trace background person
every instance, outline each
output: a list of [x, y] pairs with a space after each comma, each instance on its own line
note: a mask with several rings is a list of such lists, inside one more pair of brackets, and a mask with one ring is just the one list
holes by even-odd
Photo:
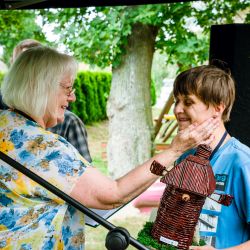
[[[212, 65], [192, 68], [179, 74], [174, 83], [174, 92], [175, 102], [174, 113], [176, 117], [180, 131], [184, 130], [194, 122], [201, 123], [211, 117], [219, 117], [219, 126], [215, 129], [214, 134], [215, 138], [210, 145], [213, 150], [210, 160], [216, 180], [216, 192], [218, 193], [234, 195], [233, 203], [228, 207], [219, 205], [210, 199], [207, 199], [203, 207], [201, 216], [203, 221], [207, 219], [208, 223], [213, 225], [216, 230], [210, 232], [207, 228], [200, 226], [201, 236], [206, 236], [207, 242], [211, 242], [213, 246], [197, 247], [193, 246], [189, 249], [204, 250], [221, 249], [250, 250], [250, 178], [250, 149], [235, 138], [230, 136], [227, 132], [224, 123], [229, 121], [230, 114], [235, 98], [235, 84], [228, 70], [224, 70]], [[181, 156], [177, 162], [179, 162], [189, 155], [196, 153], [194, 148]]]
[[[29, 49], [20, 54], [11, 67], [1, 87], [4, 102], [9, 106], [9, 110], [0, 111], [0, 150], [13, 158], [86, 206], [91, 208], [108, 209], [120, 206], [141, 193], [159, 177], [151, 173], [150, 168], [153, 161], [157, 161], [163, 166], [169, 166], [184, 152], [188, 149], [196, 146], [200, 143], [210, 143], [213, 139], [212, 133], [218, 125], [218, 119], [211, 118], [201, 124], [192, 124], [178, 133], [167, 150], [137, 167], [124, 176], [116, 180], [107, 177], [89, 164], [68, 141], [57, 135], [46, 130], [46, 128], [51, 127], [64, 120], [64, 113], [70, 101], [72, 88], [78, 65], [73, 57], [58, 52], [50, 48], [41, 46]], [[1, 160], [0, 169], [0, 201], [1, 205], [0, 216], [0, 244], [1, 248], [16, 249], [84, 249], [84, 215], [58, 198], [48, 191], [11, 167]], [[157, 164], [155, 170], [160, 169]]]

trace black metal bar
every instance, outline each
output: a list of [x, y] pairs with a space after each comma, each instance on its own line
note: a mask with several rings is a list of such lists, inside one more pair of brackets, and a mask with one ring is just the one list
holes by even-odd
[[[1, 159], [10, 165], [39, 184], [69, 204], [73, 206], [77, 209], [109, 230], [112, 230], [116, 228], [113, 224], [104, 219], [100, 216], [89, 209], [59, 189], [42, 178], [30, 170], [26, 168], [21, 164], [7, 155], [0, 151], [0, 159]], [[130, 235], [130, 244], [140, 250], [149, 250], [146, 247], [132, 237]]]
[[48, 1], [46, 0], [31, 0], [19, 1], [21, 0], [17, 1], [9, 1], [7, 0], [5, 3], [5, 8], [8, 9], [18, 9], [25, 8], [29, 6], [31, 6], [42, 3]]
[[157, 4], [168, 4], [180, 2], [186, 2], [201, 1], [199, 0], [110, 0], [103, 1], [97, 0], [44, 0], [39, 2], [35, 2], [35, 0], [32, 4], [32, 0], [1, 0], [0, 3], [2, 2], [4, 3], [0, 5], [1, 9], [35, 9], [58, 8], [80, 8], [92, 6], [107, 6], [112, 7], [110, 6], [134, 5]]

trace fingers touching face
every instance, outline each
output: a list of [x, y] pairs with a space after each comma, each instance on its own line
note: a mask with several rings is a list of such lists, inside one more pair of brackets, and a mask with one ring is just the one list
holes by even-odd
[[219, 118], [210, 118], [200, 124], [195, 123], [190, 125], [186, 128], [178, 132], [183, 135], [181, 136], [184, 138], [186, 138], [187, 137], [191, 144], [192, 141], [193, 143], [192, 147], [195, 147], [199, 145], [200, 144], [211, 144], [215, 138], [213, 134], [216, 129], [219, 125]]

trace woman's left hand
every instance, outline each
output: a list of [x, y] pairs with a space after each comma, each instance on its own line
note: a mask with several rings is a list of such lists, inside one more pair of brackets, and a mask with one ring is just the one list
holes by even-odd
[[200, 144], [208, 144], [208, 145], [214, 140], [214, 136], [213, 134], [215, 129], [219, 126], [219, 122], [218, 118], [211, 118], [207, 120], [200, 124], [192, 124], [190, 125], [186, 128], [178, 132], [176, 136], [173, 139], [170, 145], [170, 149], [171, 149], [175, 152], [179, 152], [179, 156], [187, 150], [196, 147]]

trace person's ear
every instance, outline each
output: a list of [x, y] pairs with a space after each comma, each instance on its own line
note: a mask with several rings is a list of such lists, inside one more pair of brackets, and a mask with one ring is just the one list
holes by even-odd
[[222, 116], [223, 113], [225, 109], [225, 105], [226, 104], [222, 103], [218, 105], [217, 105], [214, 107], [216, 116]]

